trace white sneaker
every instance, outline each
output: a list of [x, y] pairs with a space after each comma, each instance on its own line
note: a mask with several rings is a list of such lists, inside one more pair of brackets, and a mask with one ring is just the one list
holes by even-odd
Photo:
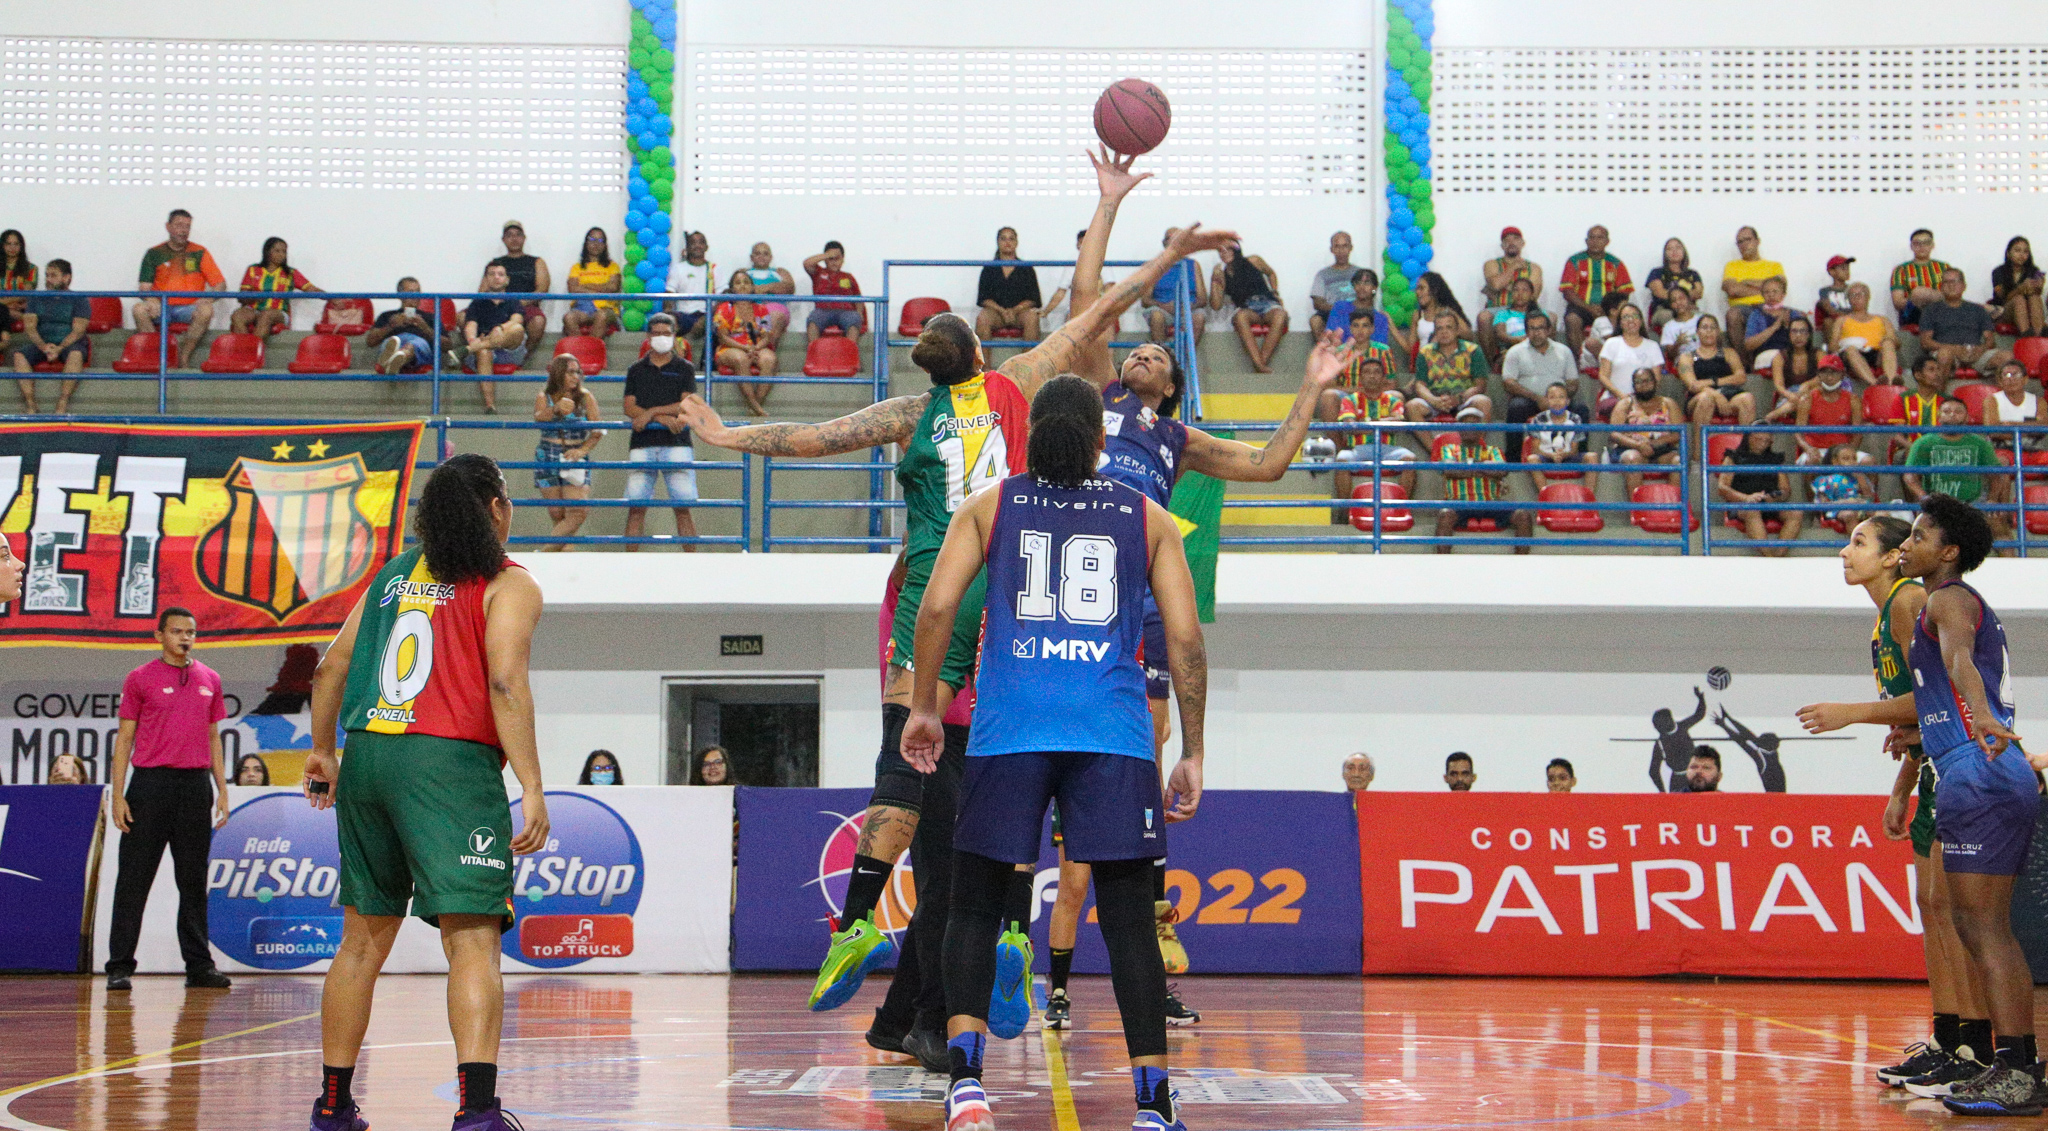
[[399, 354], [405, 350], [404, 346], [395, 336], [386, 339], [381, 346], [375, 364], [375, 372], [380, 375], [390, 375], [396, 373], [402, 367], [393, 365]]

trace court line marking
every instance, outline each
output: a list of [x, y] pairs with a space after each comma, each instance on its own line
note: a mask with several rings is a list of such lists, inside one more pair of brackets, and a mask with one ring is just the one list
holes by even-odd
[[1064, 1059], [1062, 1040], [1057, 1030], [1041, 1028], [1041, 1039], [1051, 1085], [1056, 1131], [1080, 1131], [1080, 1125]]
[[1727, 1007], [1714, 1005], [1702, 999], [1673, 997], [1672, 1001], [1706, 1010], [1758, 1021], [1813, 1035], [1825, 1037], [1852, 1046], [1861, 1044], [1866, 1047], [1903, 1055], [1904, 1049], [1865, 1039], [1861, 1041], [1832, 1032], [1805, 1027], [1760, 1014], [1753, 1014]]
[[260, 1025], [235, 1032], [208, 1037], [160, 1050], [38, 1081], [0, 1092], [0, 1113], [4, 1113], [9, 1099], [17, 1095], [77, 1078], [105, 1074], [109, 1071], [156, 1057], [165, 1056], [211, 1043], [240, 1037], [319, 1017], [321, 1012], [317, 1010], [299, 1016]]

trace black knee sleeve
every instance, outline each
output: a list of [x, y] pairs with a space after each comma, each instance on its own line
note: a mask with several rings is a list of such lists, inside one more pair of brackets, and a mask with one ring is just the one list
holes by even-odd
[[1165, 1010], [1166, 981], [1156, 939], [1153, 906], [1153, 860], [1135, 859], [1092, 863], [1099, 922], [1108, 953], [1112, 985], [1123, 1023], [1129, 1057], [1162, 1056], [1167, 1053]]
[[[1015, 865], [972, 853], [955, 851], [953, 862], [953, 887], [943, 951], [946, 1002], [953, 1016], [969, 1016], [985, 1022], [995, 979], [996, 945], [1000, 931], [1004, 886]], [[1162, 970], [1160, 1010], [1163, 1048], [1163, 974]]]
[[875, 769], [875, 783], [869, 805], [893, 807], [913, 813], [921, 812], [923, 801], [923, 776], [902, 757], [900, 750], [901, 738], [910, 713], [907, 707], [894, 704], [883, 704], [884, 731]]

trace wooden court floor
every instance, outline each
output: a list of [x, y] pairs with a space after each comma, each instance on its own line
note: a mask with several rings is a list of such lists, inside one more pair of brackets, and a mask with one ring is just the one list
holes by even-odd
[[[1592, 1126], [1862, 1129], [1964, 1125], [1937, 1106], [1876, 1085], [1869, 1071], [1925, 1032], [1925, 987], [1883, 983], [1189, 977], [1179, 987], [1204, 1020], [1172, 1035], [1174, 1074], [1190, 1131], [1332, 1131], [1355, 1128]], [[938, 1130], [943, 1082], [860, 1040], [883, 987], [875, 983], [839, 1012], [813, 1015], [801, 1008], [809, 977], [573, 976], [509, 977], [500, 1094], [529, 1127], [775, 1131]], [[317, 977], [240, 976], [231, 992], [185, 991], [180, 978], [136, 978], [134, 991], [110, 1005], [101, 979], [0, 977], [0, 1127], [70, 1131], [302, 1129], [319, 1081]], [[1005, 1131], [1102, 1131], [1129, 1126], [1131, 1092], [1107, 979], [1075, 979], [1076, 1031], [991, 1043], [986, 1081]], [[439, 976], [384, 978], [355, 1091], [376, 1131], [445, 1129], [454, 1108], [453, 1060]]]

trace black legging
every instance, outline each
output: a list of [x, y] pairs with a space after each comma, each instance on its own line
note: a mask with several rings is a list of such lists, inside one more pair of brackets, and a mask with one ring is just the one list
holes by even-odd
[[937, 770], [923, 778], [921, 812], [910, 850], [918, 903], [904, 935], [895, 974], [877, 1019], [886, 1027], [943, 1030], [947, 1015], [942, 961], [953, 883], [953, 840], [969, 727], [946, 725], [946, 745]]

